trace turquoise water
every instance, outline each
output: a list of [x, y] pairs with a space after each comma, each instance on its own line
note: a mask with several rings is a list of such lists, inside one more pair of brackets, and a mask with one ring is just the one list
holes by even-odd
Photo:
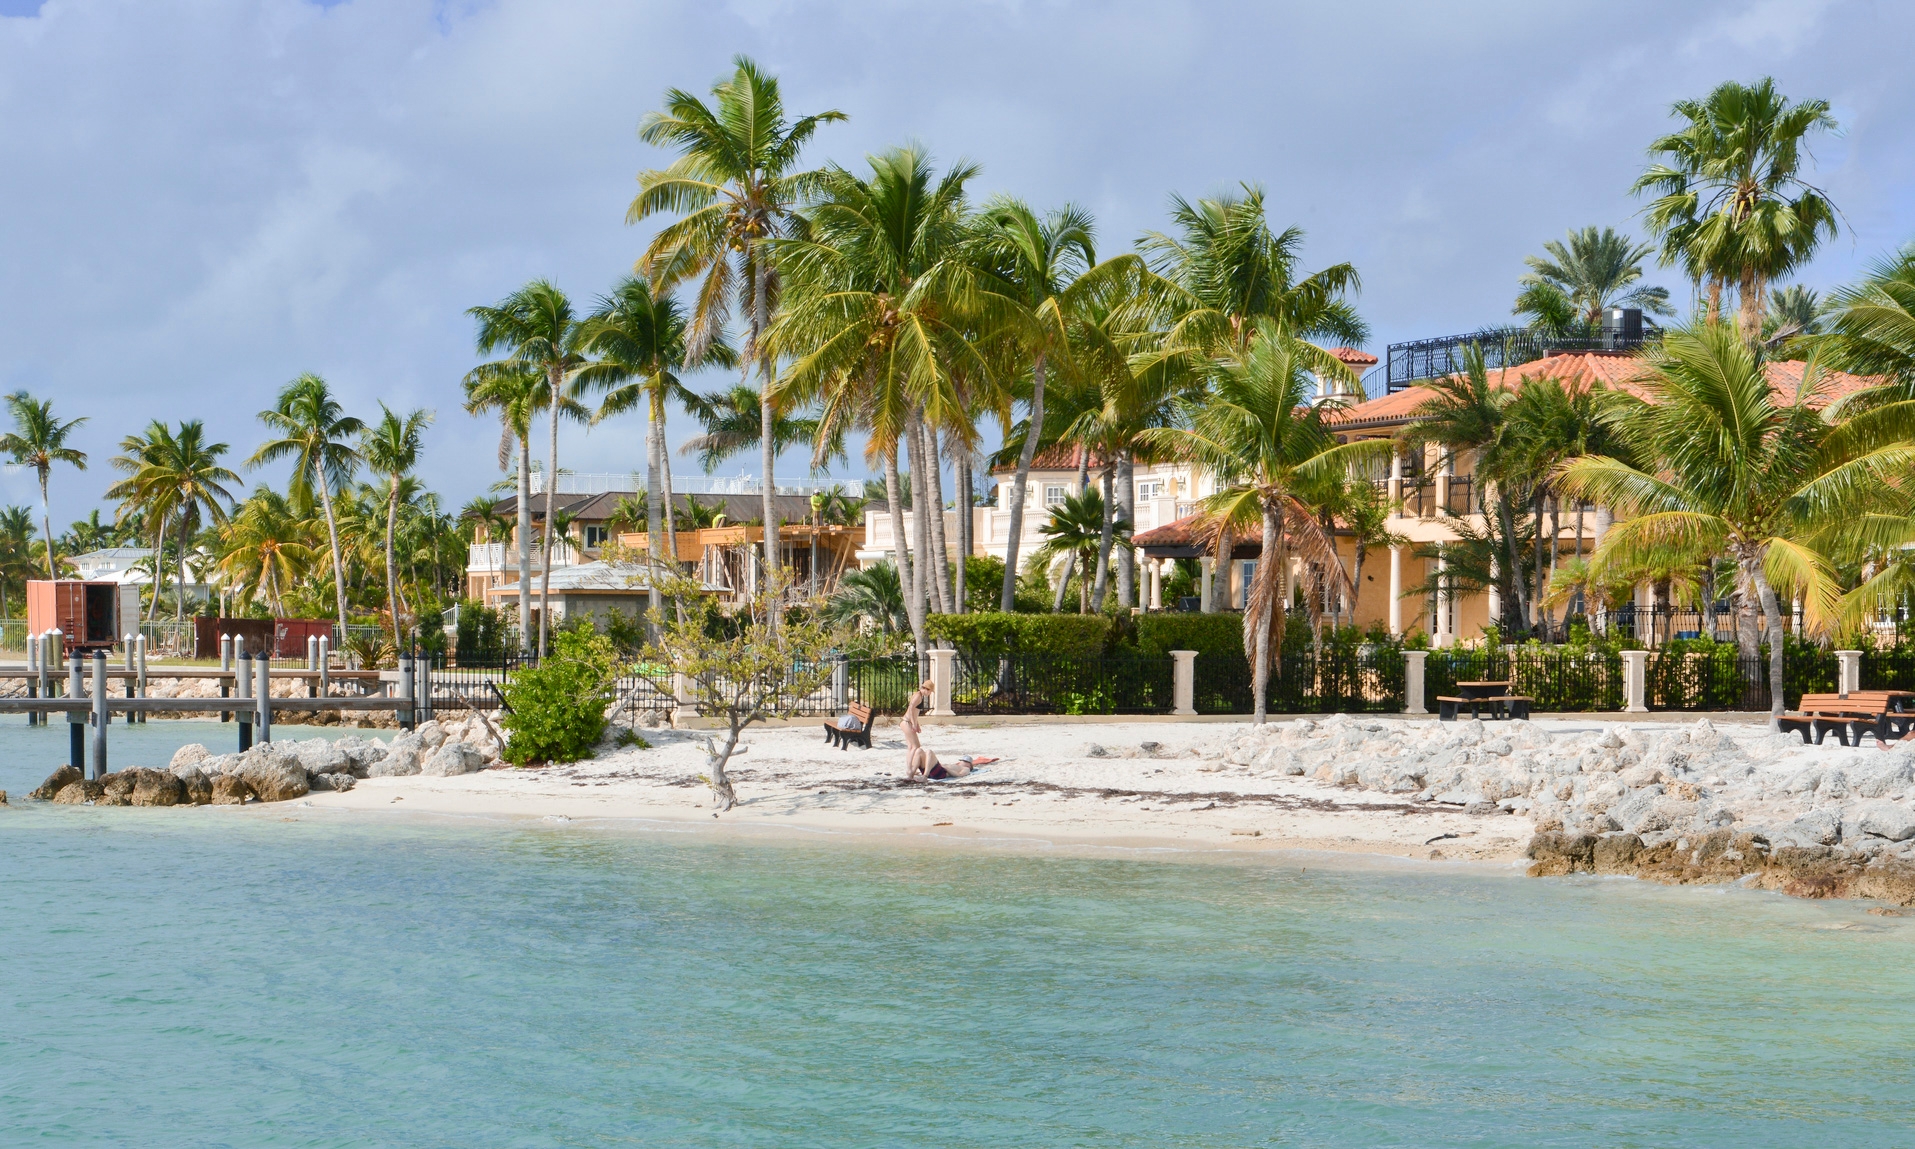
[[[1542, 881], [1446, 866], [1369, 867], [1302, 858], [1197, 862], [743, 841], [702, 833], [376, 821], [306, 810], [93, 810], [31, 805], [0, 814], [0, 1140], [7, 1144], [181, 1146], [1534, 1146], [1909, 1145], [1915, 1131], [1915, 919], [1869, 918], [1858, 905], [1801, 903], [1743, 891], [1662, 889], [1623, 881]], [[0, 727], [0, 787], [20, 795], [62, 754], [64, 731]], [[127, 764], [156, 760], [207, 725], [115, 730]]]

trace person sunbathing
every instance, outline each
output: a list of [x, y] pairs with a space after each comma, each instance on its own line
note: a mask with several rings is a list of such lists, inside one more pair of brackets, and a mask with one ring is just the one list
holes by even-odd
[[941, 780], [965, 777], [984, 765], [998, 761], [996, 757], [982, 756], [963, 756], [948, 766], [941, 763], [933, 751], [921, 746], [907, 752], [907, 779]]

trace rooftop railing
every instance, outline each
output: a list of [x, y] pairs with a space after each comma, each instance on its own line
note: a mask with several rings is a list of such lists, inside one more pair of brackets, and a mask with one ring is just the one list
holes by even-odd
[[1466, 353], [1472, 347], [1481, 349], [1486, 368], [1494, 369], [1515, 366], [1543, 358], [1552, 352], [1631, 351], [1660, 339], [1661, 331], [1645, 324], [1635, 329], [1591, 328], [1583, 331], [1546, 332], [1524, 327], [1487, 328], [1469, 333], [1389, 344], [1385, 368], [1387, 392], [1397, 392], [1420, 380], [1440, 378], [1465, 371]]

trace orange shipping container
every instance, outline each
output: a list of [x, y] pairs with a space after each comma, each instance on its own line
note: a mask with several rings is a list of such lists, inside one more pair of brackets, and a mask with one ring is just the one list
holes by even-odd
[[66, 651], [110, 648], [118, 642], [119, 604], [119, 586], [111, 582], [88, 582], [76, 580], [29, 580], [27, 584], [28, 630], [33, 635], [57, 628], [63, 632], [63, 645]]

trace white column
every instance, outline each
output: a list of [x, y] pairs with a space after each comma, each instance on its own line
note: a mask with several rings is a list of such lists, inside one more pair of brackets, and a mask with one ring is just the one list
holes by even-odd
[[1153, 610], [1162, 610], [1162, 571], [1160, 565], [1155, 562], [1150, 562], [1145, 565], [1145, 569], [1148, 581], [1148, 596], [1147, 600], [1149, 608]]
[[1186, 650], [1174, 650], [1170, 652], [1173, 659], [1173, 716], [1194, 716], [1194, 660], [1197, 652]]
[[1403, 458], [1400, 451], [1392, 455], [1387, 493], [1387, 497], [1391, 507], [1391, 516], [1400, 518], [1402, 514], [1401, 506], [1403, 474]]
[[928, 652], [932, 660], [931, 675], [933, 686], [932, 706], [928, 716], [954, 716], [953, 701], [954, 664], [956, 651], [951, 649], [933, 649]]
[[1394, 637], [1399, 637], [1403, 634], [1402, 603], [1401, 596], [1403, 588], [1403, 547], [1393, 545], [1390, 549], [1389, 574], [1389, 595], [1387, 613], [1389, 633]]
[[1646, 661], [1650, 653], [1645, 650], [1630, 650], [1621, 652], [1625, 669], [1625, 713], [1646, 713]]
[[1210, 556], [1200, 558], [1200, 610], [1204, 613], [1209, 613], [1213, 610], [1212, 595], [1214, 558]]
[[1499, 560], [1493, 556], [1490, 561], [1490, 584], [1487, 590], [1489, 622], [1500, 627], [1502, 616], [1502, 608], [1498, 578], [1500, 574]]
[[1859, 690], [1860, 662], [1862, 652], [1858, 650], [1839, 650], [1835, 652], [1838, 659], [1838, 690], [1841, 696], [1845, 697]]
[[689, 676], [681, 672], [673, 675], [673, 689], [675, 704], [671, 719], [674, 727], [681, 727], [687, 720], [698, 717], [698, 711]]
[[1418, 650], [1404, 651], [1405, 665], [1405, 713], [1415, 715], [1428, 713], [1424, 701], [1427, 651]]

